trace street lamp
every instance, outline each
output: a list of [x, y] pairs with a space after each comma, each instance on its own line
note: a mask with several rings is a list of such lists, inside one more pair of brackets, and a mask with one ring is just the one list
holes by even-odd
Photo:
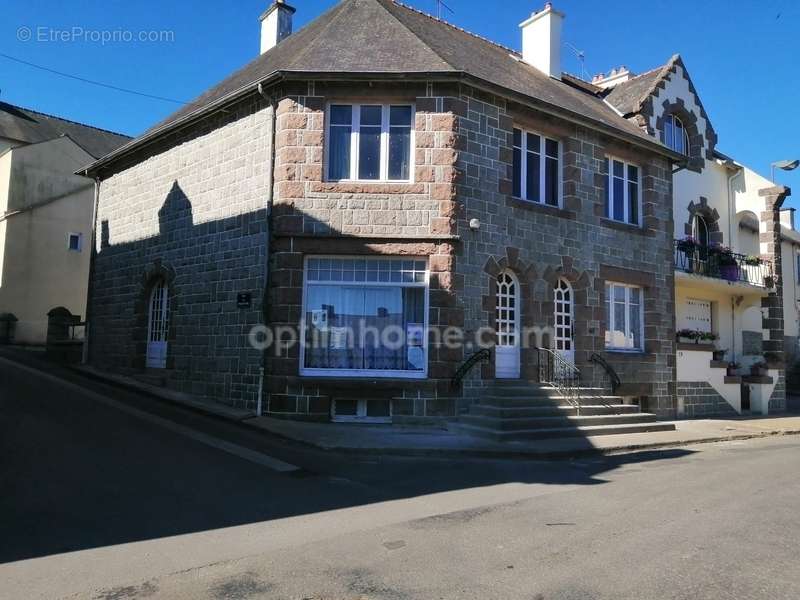
[[771, 177], [773, 184], [775, 181], [775, 167], [785, 171], [790, 171], [796, 169], [800, 164], [800, 160], [782, 160], [771, 163]]

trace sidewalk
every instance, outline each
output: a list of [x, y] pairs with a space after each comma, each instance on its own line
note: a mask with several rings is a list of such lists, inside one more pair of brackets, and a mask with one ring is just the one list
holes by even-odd
[[282, 437], [324, 449], [364, 454], [384, 454], [422, 456], [472, 456], [492, 458], [553, 458], [592, 454], [610, 454], [642, 450], [781, 435], [800, 434], [800, 414], [773, 417], [688, 420], [675, 421], [676, 430], [672, 431], [507, 442], [499, 443], [444, 429], [382, 425], [327, 423], [307, 423], [264, 417], [249, 419], [243, 423]]
[[[768, 417], [739, 417], [720, 419], [699, 419], [674, 421], [677, 430], [589, 437], [576, 437], [499, 443], [468, 435], [457, 430], [444, 427], [301, 422], [269, 417], [256, 417], [253, 411], [235, 408], [154, 386], [129, 377], [105, 373], [88, 366], [72, 366], [72, 370], [86, 377], [148, 395], [279, 437], [321, 449], [349, 453], [418, 456], [511, 458], [559, 458], [595, 454], [611, 454], [705, 443], [784, 435], [800, 434], [800, 413]], [[0, 350], [1, 356], [40, 368], [46, 368], [47, 362], [34, 356], [36, 352], [15, 351], [6, 347]]]

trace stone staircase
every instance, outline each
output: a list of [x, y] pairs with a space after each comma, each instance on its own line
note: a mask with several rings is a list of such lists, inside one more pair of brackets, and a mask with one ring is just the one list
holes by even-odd
[[456, 428], [463, 432], [497, 441], [526, 440], [565, 437], [577, 437], [675, 430], [674, 424], [659, 422], [654, 414], [640, 412], [639, 405], [623, 404], [621, 397], [608, 395], [600, 388], [580, 388], [580, 410], [571, 401], [552, 386], [520, 380], [510, 380], [496, 383], [485, 391], [479, 402], [470, 406], [469, 413], [460, 417]]

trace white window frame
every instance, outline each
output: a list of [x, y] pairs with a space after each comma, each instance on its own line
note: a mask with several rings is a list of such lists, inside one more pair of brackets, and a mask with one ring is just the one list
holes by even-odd
[[[642, 167], [638, 164], [627, 161], [612, 155], [606, 156], [607, 166], [607, 175], [606, 180], [608, 204], [606, 214], [606, 218], [612, 221], [638, 227], [642, 226]], [[613, 164], [615, 161], [623, 164], [624, 183], [623, 190], [623, 220], [618, 219], [613, 216], [613, 180], [615, 177], [613, 173]], [[637, 170], [637, 221], [632, 223], [629, 219], [630, 213], [629, 183], [632, 181], [629, 178], [629, 167], [635, 167]]]
[[[82, 252], [83, 246], [83, 234], [79, 232], [69, 232], [67, 235], [67, 247], [68, 251], [75, 252]], [[71, 241], [73, 237], [77, 237], [78, 241], [78, 248], [71, 248]]]
[[[325, 111], [324, 167], [324, 180], [335, 182], [396, 183], [413, 183], [415, 167], [415, 104], [410, 102], [369, 102], [355, 103], [343, 101], [332, 101], [327, 103]], [[382, 106], [381, 128], [380, 157], [380, 174], [378, 179], [359, 179], [359, 138], [361, 126], [360, 112], [362, 106]], [[331, 106], [351, 106], [352, 112], [350, 147], [350, 173], [348, 178], [340, 179], [330, 179], [329, 166], [330, 150], [329, 146], [331, 125], [330, 110]], [[389, 149], [390, 107], [411, 107], [410, 132], [409, 177], [405, 179], [389, 179], [388, 175], [389, 167]]]
[[608, 316], [609, 321], [606, 325], [606, 333], [614, 331], [614, 313], [613, 306], [614, 302], [613, 287], [620, 287], [625, 288], [625, 324], [623, 330], [627, 339], [631, 331], [630, 324], [630, 315], [631, 311], [630, 296], [630, 289], [636, 289], [640, 290], [639, 315], [640, 328], [639, 335], [641, 342], [641, 347], [636, 347], [630, 348], [610, 345], [609, 342], [605, 342], [605, 349], [610, 351], [619, 352], [644, 353], [644, 333], [645, 328], [644, 317], [645, 289], [641, 286], [609, 281], [605, 281], [605, 299], [606, 305], [605, 309]]
[[[521, 153], [520, 168], [520, 196], [512, 196], [524, 201], [539, 205], [561, 208], [563, 204], [563, 145], [561, 140], [530, 129], [514, 126], [511, 131], [516, 130], [521, 131], [521, 144], [520, 149]], [[539, 149], [539, 196], [541, 200], [527, 198], [527, 134], [538, 135], [540, 140]], [[556, 142], [558, 146], [558, 162], [556, 187], [557, 191], [557, 202], [555, 206], [544, 202], [545, 191], [546, 171], [545, 167], [547, 158], [545, 152], [547, 139]], [[515, 147], [512, 140], [512, 154]]]
[[[665, 117], [664, 124], [664, 133], [665, 145], [671, 149], [684, 155], [689, 156], [689, 139], [685, 124], [682, 119], [674, 114], [670, 114]], [[683, 151], [677, 150], [675, 147], [675, 120], [681, 124], [681, 128], [683, 132], [683, 141], [684, 147]], [[667, 132], [667, 122], [672, 120], [672, 125], [670, 130], [672, 134], [671, 139], [668, 139]]]
[[[420, 256], [393, 256], [379, 255], [375, 256], [353, 255], [308, 255], [304, 257], [303, 272], [303, 291], [300, 333], [299, 372], [301, 376], [364, 378], [426, 379], [428, 375], [429, 359], [428, 339], [429, 335], [430, 289], [430, 266], [428, 257]], [[312, 281], [311, 285], [351, 286], [370, 287], [416, 287], [425, 289], [424, 298], [424, 312], [423, 335], [424, 366], [422, 371], [348, 369], [306, 368], [305, 363], [306, 325], [305, 318], [307, 311], [308, 287], [308, 259], [343, 259], [374, 260], [399, 259], [425, 261], [426, 267], [424, 282], [386, 282]]]

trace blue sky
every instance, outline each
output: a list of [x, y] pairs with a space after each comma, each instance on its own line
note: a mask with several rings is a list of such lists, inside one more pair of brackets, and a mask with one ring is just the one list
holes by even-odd
[[[555, 7], [566, 13], [564, 40], [586, 53], [586, 69], [591, 75], [623, 64], [638, 73], [664, 63], [674, 53], [681, 53], [719, 137], [719, 149], [768, 176], [770, 161], [800, 157], [800, 43], [800, 4], [794, 0], [651, 0], [647, 3], [634, 0], [555, 0]], [[5, 0], [0, 25], [0, 53], [85, 78], [179, 100], [189, 100], [258, 54], [259, 15], [271, 0], [238, 0], [220, 3], [209, 0], [71, 0]], [[171, 113], [177, 104], [116, 92], [53, 75], [0, 57], [0, 100], [134, 135]], [[459, 26], [514, 48], [520, 47], [519, 23], [545, 0], [445, 0], [455, 13], [445, 13], [446, 18]], [[96, 38], [101, 31], [170, 32], [171, 41], [149, 42], [112, 41], [104, 44]], [[296, 27], [303, 26], [337, 0], [294, 0]], [[800, 201], [800, 172], [778, 174], [778, 181], [794, 187]], [[572, 53], [564, 48], [564, 70], [578, 74], [581, 67]], [[435, 13], [434, 0], [407, 0], [413, 7]], [[74, 41], [51, 39], [75, 28], [83, 28]], [[20, 41], [20, 28], [29, 27], [32, 40]]]

